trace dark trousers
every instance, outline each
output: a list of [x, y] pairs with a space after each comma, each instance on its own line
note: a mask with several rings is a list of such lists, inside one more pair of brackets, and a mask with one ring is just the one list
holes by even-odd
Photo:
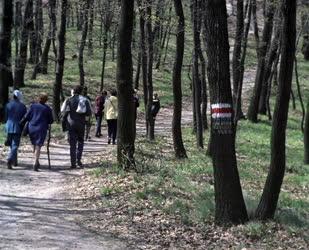
[[17, 162], [17, 160], [18, 148], [20, 144], [21, 134], [15, 134], [9, 133], [8, 136], [8, 140], [10, 147], [10, 149], [8, 157], [8, 161], [9, 161], [16, 164]]
[[80, 128], [81, 129], [78, 129], [73, 127], [69, 127], [68, 134], [68, 138], [70, 146], [70, 151], [71, 165], [74, 166], [76, 165], [76, 160], [79, 161], [81, 161], [83, 151], [84, 143], [84, 138], [85, 130]]
[[97, 136], [101, 135], [101, 129], [102, 119], [103, 115], [101, 114], [99, 115], [95, 115], [96, 119], [96, 136]]
[[115, 142], [117, 134], [117, 119], [110, 119], [112, 120], [107, 120], [108, 130], [108, 138], [113, 140], [113, 144]]

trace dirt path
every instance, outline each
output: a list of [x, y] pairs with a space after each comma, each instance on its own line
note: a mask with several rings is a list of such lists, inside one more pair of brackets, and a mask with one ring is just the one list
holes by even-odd
[[[84, 170], [70, 170], [68, 145], [63, 145], [51, 144], [51, 156], [53, 167], [50, 172], [47, 168], [47, 157], [43, 151], [41, 163], [42, 167], [39, 172], [32, 171], [31, 166], [32, 153], [29, 147], [24, 145], [19, 159], [20, 167], [16, 167], [12, 170], [7, 170], [5, 166], [5, 152], [1, 147], [0, 175], [0, 249], [125, 249], [125, 244], [107, 235], [97, 235], [78, 225], [74, 222], [77, 217], [95, 211], [89, 210], [78, 210], [73, 207], [66, 185], [70, 177], [78, 177], [84, 174]], [[97, 152], [107, 148], [102, 141], [94, 140], [86, 143], [85, 150], [85, 160], [89, 160], [93, 159]], [[93, 166], [89, 163], [88, 167]]]
[[[65, 143], [51, 143], [51, 150], [52, 171], [47, 170], [47, 155], [44, 147], [41, 158], [42, 167], [39, 172], [32, 171], [32, 152], [28, 142], [23, 141], [20, 151], [19, 161], [20, 167], [16, 167], [12, 170], [6, 170], [6, 149], [0, 146], [0, 249], [127, 249], [125, 242], [103, 234], [98, 235], [75, 223], [78, 217], [83, 216], [88, 213], [99, 212], [87, 208], [83, 210], [75, 208], [69, 193], [70, 181], [84, 175], [84, 169], [70, 170], [69, 146]], [[103, 128], [104, 137], [99, 139], [95, 138], [85, 143], [84, 158], [86, 169], [97, 166], [101, 158], [115, 157], [115, 147], [106, 143], [106, 127]], [[169, 107], [161, 109], [156, 121], [156, 134], [170, 137], [171, 131], [172, 109]], [[182, 126], [189, 126], [192, 121], [192, 108], [189, 102], [184, 102]], [[252, 87], [254, 72], [248, 71], [244, 85], [244, 101], [248, 98], [249, 92]], [[144, 117], [140, 115], [137, 125], [137, 133], [140, 135], [145, 134]]]

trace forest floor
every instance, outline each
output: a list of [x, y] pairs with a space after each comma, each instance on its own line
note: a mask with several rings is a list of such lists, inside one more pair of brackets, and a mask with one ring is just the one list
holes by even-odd
[[[172, 155], [171, 125], [172, 107], [168, 106], [161, 109], [156, 122], [156, 142], [150, 144], [145, 138], [144, 114], [140, 112], [138, 116], [136, 149], [138, 172], [124, 172], [116, 167], [116, 146], [106, 144], [106, 127], [104, 123], [102, 139], [94, 138], [86, 142], [84, 157], [85, 169], [70, 170], [69, 146], [59, 130], [59, 125], [55, 125], [52, 131], [51, 152], [52, 170], [48, 170], [46, 150], [44, 147], [41, 159], [42, 167], [39, 172], [31, 171], [32, 153], [28, 140], [23, 139], [19, 158], [20, 166], [7, 171], [5, 159], [7, 153], [6, 148], [0, 147], [0, 191], [0, 249], [153, 249], [222, 249], [229, 248], [240, 249], [245, 248], [258, 249], [281, 248], [306, 249], [308, 245], [306, 234], [307, 227], [301, 229], [304, 233], [284, 228], [280, 223], [274, 222], [263, 224], [254, 222], [236, 227], [221, 228], [213, 224], [213, 202], [212, 193], [199, 194], [200, 210], [198, 216], [193, 216], [190, 206], [183, 201], [197, 203], [189, 200], [203, 189], [205, 182], [210, 188], [214, 186], [211, 171], [199, 173], [200, 169], [210, 166], [209, 160], [202, 158], [195, 162], [186, 163], [175, 161]], [[192, 124], [192, 110], [189, 98], [184, 99], [183, 124], [186, 144], [195, 140], [190, 131]], [[244, 94], [245, 104], [254, 81], [254, 71], [247, 71]], [[175, 168], [184, 168], [180, 171], [196, 172], [193, 179], [189, 179], [169, 168], [172, 161]], [[191, 158], [197, 153], [190, 148], [188, 153]], [[194, 183], [199, 191], [186, 182]], [[239, 156], [241, 162], [243, 157]]]

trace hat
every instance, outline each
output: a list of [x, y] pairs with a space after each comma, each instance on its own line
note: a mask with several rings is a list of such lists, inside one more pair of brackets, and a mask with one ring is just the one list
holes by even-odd
[[18, 90], [14, 90], [13, 92], [13, 96], [14, 96], [20, 101], [22, 101], [23, 96], [21, 91]]

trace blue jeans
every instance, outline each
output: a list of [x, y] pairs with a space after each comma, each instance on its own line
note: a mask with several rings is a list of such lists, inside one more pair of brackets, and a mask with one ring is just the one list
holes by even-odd
[[76, 164], [76, 159], [78, 162], [81, 161], [83, 151], [84, 143], [84, 138], [85, 130], [83, 129], [77, 129], [73, 127], [69, 127], [68, 133], [68, 137], [70, 146], [70, 150], [71, 166], [75, 166]]
[[103, 115], [101, 114], [102, 115], [98, 115], [94, 116], [96, 117], [96, 134], [94, 135], [98, 136], [101, 135], [101, 129], [102, 119]]
[[20, 144], [21, 134], [15, 134], [9, 133], [8, 136], [8, 140], [10, 144], [10, 150], [8, 156], [8, 161], [10, 161], [12, 163], [17, 162], [17, 160], [18, 148]]

